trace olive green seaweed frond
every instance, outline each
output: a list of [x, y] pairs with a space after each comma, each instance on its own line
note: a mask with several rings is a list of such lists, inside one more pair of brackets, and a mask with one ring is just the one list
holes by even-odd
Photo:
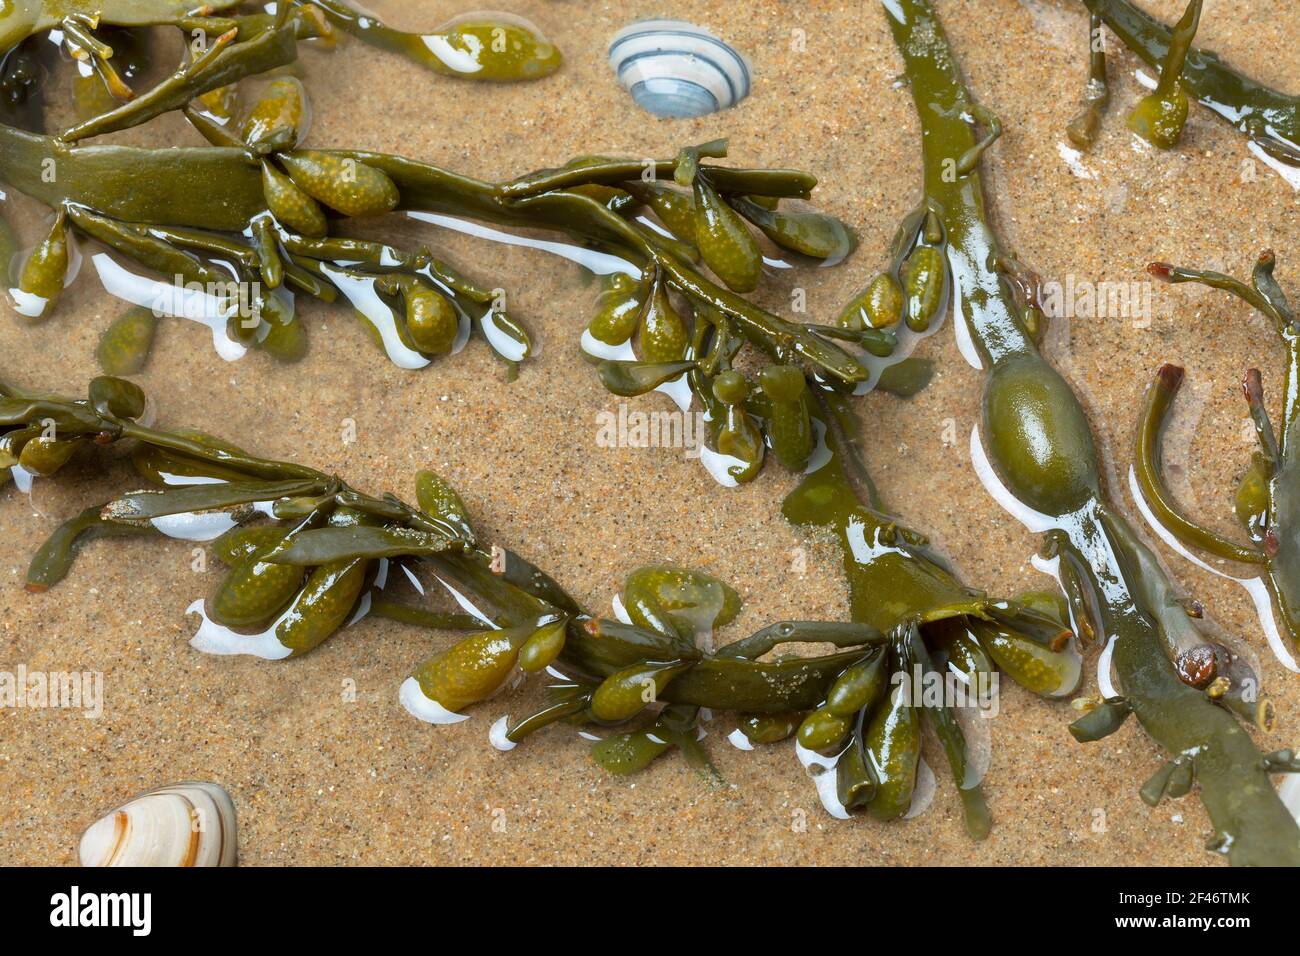
[[[1008, 260], [986, 212], [978, 163], [955, 177], [947, 174], [952, 162], [978, 145], [970, 96], [930, 0], [891, 0], [883, 5], [901, 55], [922, 127], [925, 193], [943, 220], [960, 308], [986, 371], [982, 437], [1004, 485], [1026, 506], [1053, 522], [1043, 552], [1058, 559], [1061, 582], [1071, 605], [1086, 609], [1091, 633], [1106, 636], [1123, 697], [1101, 701], [1073, 727], [1077, 740], [1092, 740], [1110, 733], [1130, 714], [1172, 757], [1141, 791], [1148, 803], [1196, 790], [1217, 833], [1211, 844], [1236, 864], [1300, 864], [1300, 828], [1279, 797], [1268, 775], [1277, 763], [1266, 761], [1235, 714], [1266, 724], [1271, 713], [1258, 694], [1258, 680], [1206, 630], [1196, 602], [1187, 602], [1102, 488], [1099, 459], [1087, 415], [1070, 385], [1040, 354], [1027, 308], [1001, 265]], [[1223, 70], [1190, 50], [1181, 77], [1192, 95], [1208, 94], [1200, 79]], [[1130, 8], [1126, 2], [1086, 1], [1114, 30]], [[1258, 293], [1276, 308], [1273, 294]]]
[[1189, 99], [1194, 99], [1240, 131], [1273, 160], [1293, 166], [1300, 165], [1300, 97], [1274, 90], [1232, 68], [1212, 52], [1192, 46], [1202, 16], [1203, 0], [1190, 0], [1181, 19], [1171, 29], [1128, 0], [1080, 0], [1090, 13], [1090, 68], [1084, 111], [1068, 128], [1072, 140], [1083, 149], [1094, 143], [1107, 98], [1104, 43], [1100, 25], [1104, 23], [1122, 42], [1148, 64], [1161, 70], [1155, 90], [1142, 99], [1128, 121], [1133, 132], [1160, 148], [1173, 148], [1180, 138], [1189, 113]]
[[[921, 538], [882, 513], [847, 476], [863, 469], [848, 435], [855, 433], [846, 402], [821, 388], [809, 404], [832, 453], [786, 501], [786, 516], [802, 527], [831, 527], [841, 539], [853, 598], [853, 621], [781, 621], [714, 649], [716, 633], [736, 619], [742, 604], [736, 591], [711, 575], [667, 564], [635, 570], [624, 581], [618, 619], [590, 615], [550, 576], [510, 550], [481, 544], [462, 496], [444, 478], [427, 470], [416, 477], [414, 506], [391, 494], [372, 495], [308, 466], [262, 458], [201, 431], [152, 429], [139, 421], [147, 403], [138, 385], [103, 375], [91, 381], [85, 400], [0, 387], [0, 461], [4, 475], [54, 476], [72, 460], [120, 442], [131, 446], [131, 466], [148, 487], [134, 487], [67, 520], [35, 553], [27, 575], [28, 591], [45, 592], [71, 573], [78, 551], [99, 537], [166, 535], [173, 521], [206, 519], [225, 529], [212, 543], [213, 554], [228, 569], [207, 601], [195, 646], [276, 659], [306, 654], [366, 614], [431, 629], [467, 633], [414, 668], [401, 690], [401, 701], [417, 716], [437, 722], [453, 718], [523, 675], [547, 673], [546, 706], [500, 727], [500, 746], [512, 746], [558, 720], [610, 733], [592, 749], [598, 763], [616, 773], [632, 772], [673, 747], [718, 779], [698, 738], [701, 710], [732, 711], [750, 743], [773, 743], [796, 735], [800, 746], [834, 762], [843, 810], [891, 820], [909, 809], [918, 777], [922, 722], [931, 724], [952, 769], [973, 837], [984, 837], [991, 821], [954, 707], [982, 705], [914, 697], [903, 686], [915, 670], [942, 683], [952, 667], [982, 688], [996, 669], [1047, 697], [1073, 693], [1081, 675], [1064, 601], [1039, 595], [997, 601], [961, 585]], [[443, 610], [400, 597], [389, 563], [430, 571], [460, 606]], [[851, 546], [863, 532], [882, 545], [874, 554]], [[830, 648], [810, 656], [784, 653], [794, 644]]]

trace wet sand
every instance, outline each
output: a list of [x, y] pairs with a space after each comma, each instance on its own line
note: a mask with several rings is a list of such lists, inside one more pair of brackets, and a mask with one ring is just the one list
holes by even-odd
[[[996, 828], [980, 845], [965, 837], [955, 790], [942, 772], [933, 806], [917, 819], [887, 825], [825, 816], [788, 743], [741, 753], [726, 743], [729, 717], [714, 720], [706, 744], [728, 785], [717, 790], [671, 754], [629, 780], [600, 772], [571, 728], [553, 728], [505, 755], [487, 744], [491, 721], [541, 699], [535, 687], [472, 709], [473, 720], [435, 729], [402, 711], [396, 689], [412, 667], [453, 637], [368, 619], [298, 661], [208, 657], [190, 648], [186, 606], [215, 587], [217, 570], [192, 571], [192, 543], [149, 539], [99, 542], [86, 549], [70, 579], [43, 596], [22, 591], [30, 552], [62, 519], [122, 488], [125, 473], [88, 464], [36, 486], [30, 501], [9, 485], [0, 492], [0, 670], [102, 671], [106, 703], [98, 720], [59, 710], [0, 710], [0, 859], [25, 864], [74, 863], [78, 833], [98, 815], [142, 790], [187, 777], [219, 782], [235, 799], [241, 864], [454, 863], [1207, 864], [1208, 821], [1194, 797], [1150, 810], [1136, 792], [1161, 757], [1133, 722], [1101, 744], [1076, 745], [1065, 731], [1073, 712], [1004, 683], [986, 788]], [[165, 319], [141, 384], [155, 401], [161, 426], [195, 425], [261, 453], [339, 473], [366, 490], [412, 496], [416, 470], [432, 466], [461, 489], [485, 541], [499, 541], [542, 565], [588, 607], [604, 612], [628, 571], [663, 560], [703, 568], [735, 585], [747, 603], [723, 640], [782, 618], [847, 618], [846, 595], [833, 550], [810, 547], [803, 574], [791, 569], [802, 540], [777, 511], [794, 480], [775, 465], [743, 489], [724, 490], [679, 450], [598, 447], [598, 413], [618, 408], [577, 354], [596, 289], [570, 262], [432, 229], [407, 228], [482, 285], [502, 286], [543, 347], [513, 384], [481, 341], [421, 372], [389, 365], [345, 308], [304, 304], [312, 350], [293, 367], [256, 353], [230, 365], [214, 355], [206, 328]], [[893, 229], [920, 196], [918, 130], [883, 13], [873, 3], [519, 2], [510, 8], [534, 21], [567, 55], [562, 72], [534, 85], [490, 87], [442, 79], [356, 43], [305, 57], [315, 119], [307, 144], [399, 152], [484, 178], [506, 178], [583, 153], [670, 155], [680, 146], [729, 135], [735, 164], [806, 167], [820, 178], [815, 202], [858, 228], [861, 248], [840, 268], [768, 276], [756, 300], [787, 313], [792, 287], [805, 288], [810, 314], [827, 320], [883, 262]], [[1154, 257], [1245, 275], [1260, 249], [1278, 250], [1282, 285], [1300, 294], [1300, 195], [1259, 162], [1252, 181], [1244, 139], [1197, 106], [1178, 152], [1158, 155], [1135, 145], [1122, 120], [1140, 93], [1135, 58], [1110, 41], [1113, 102], [1099, 144], [1076, 175], [1059, 151], [1082, 89], [1086, 17], [1068, 0], [950, 0], [936, 4], [976, 95], [1006, 121], [1004, 138], [987, 155], [988, 181], [1006, 244], [1050, 281], [1137, 282]], [[1126, 476], [1141, 394], [1161, 361], [1186, 365], [1189, 379], [1165, 450], [1182, 500], [1230, 530], [1232, 492], [1251, 452], [1238, 385], [1243, 368], [1258, 364], [1276, 405], [1283, 357], [1272, 330], [1227, 296], [1185, 287], [1156, 297], [1152, 320], [1078, 318], [1054, 325], [1051, 356], [1086, 398], [1109, 456], [1116, 495], [1131, 513]], [[910, 402], [874, 394], [860, 401], [873, 474], [892, 509], [933, 536], [969, 583], [1001, 595], [1051, 584], [1028, 563], [1038, 542], [993, 504], [972, 471], [967, 442], [978, 417], [981, 377], [960, 359], [948, 324], [919, 350], [940, 363], [934, 384]], [[697, 120], [657, 121], [635, 107], [604, 60], [609, 36], [636, 17], [678, 15], [712, 28], [752, 59], [755, 91], [737, 109]], [[0, 376], [24, 386], [78, 393], [94, 373], [97, 335], [121, 310], [87, 268], [42, 327], [0, 316]], [[1200, 43], [1272, 86], [1300, 90], [1300, 63], [1269, 5], [1254, 0], [1207, 3]], [[1255, 648], [1280, 716], [1264, 749], [1296, 744], [1300, 681], [1269, 654], [1246, 592], [1163, 549], [1170, 568], [1225, 629]], [[397, 26], [432, 26], [438, 18], [414, 0], [370, 4]], [[128, 135], [134, 142], [199, 142], [171, 119]], [[1179, 0], [1144, 3], [1168, 22], [1182, 12]], [[631, 407], [668, 408], [655, 395]]]

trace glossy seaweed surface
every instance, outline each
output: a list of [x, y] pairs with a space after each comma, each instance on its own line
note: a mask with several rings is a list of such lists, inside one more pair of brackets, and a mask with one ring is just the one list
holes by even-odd
[[[944, 674], [951, 665], [973, 686], [998, 668], [1035, 693], [1059, 698], [1076, 690], [1081, 674], [1064, 601], [1041, 594], [1000, 601], [962, 586], [920, 537], [884, 514], [849, 437], [856, 426], [843, 400], [825, 391], [816, 402], [815, 417], [826, 433], [828, 454], [785, 502], [785, 516], [797, 525], [830, 528], [841, 541], [853, 604], [852, 622], [782, 621], [714, 650], [712, 631], [730, 623], [741, 609], [737, 592], [710, 575], [666, 565], [639, 569], [626, 578], [621, 597], [625, 620], [592, 617], [549, 575], [511, 551], [480, 546], [461, 495], [431, 470], [417, 475], [415, 507], [390, 494], [375, 497], [309, 467], [257, 457], [221, 439], [193, 430], [167, 432], [141, 425], [146, 396], [129, 380], [102, 375], [80, 401], [0, 385], [0, 448], [7, 475], [52, 477], [83, 449], [130, 442], [134, 471], [152, 484], [85, 510], [59, 527], [34, 555], [25, 577], [28, 592], [45, 592], [68, 576], [81, 545], [100, 537], [216, 532], [211, 553], [229, 568], [202, 613], [203, 625], [192, 643], [199, 649], [279, 660], [306, 654], [358, 619], [374, 615], [428, 628], [472, 632], [417, 666], [400, 691], [407, 711], [434, 724], [458, 722], [461, 710], [493, 695], [521, 673], [549, 673], [548, 702], [538, 712], [501, 724], [493, 739], [506, 749], [557, 720], [620, 730], [593, 747], [595, 760], [613, 773], [632, 773], [674, 746], [716, 776], [696, 738], [700, 709], [740, 711], [741, 731], [751, 743], [775, 743], [797, 734], [801, 749], [829, 757], [823, 771], [834, 775], [834, 809], [892, 819], [909, 811], [917, 781], [924, 721], [932, 726], [963, 799], [968, 831], [979, 840], [988, 835], [990, 817], [961, 727], [948, 702], [915, 696], [895, 674]], [[422, 562], [462, 609], [441, 611], [389, 596], [389, 578]], [[768, 656], [793, 644], [828, 644], [836, 648], [824, 656]]]
[[[531, 352], [530, 335], [504, 311], [504, 293], [477, 285], [423, 250], [341, 236], [338, 219], [375, 217], [398, 209], [564, 232], [593, 248], [616, 251], [627, 261], [592, 334], [607, 347], [623, 346], [636, 334], [636, 361], [600, 360], [602, 378], [623, 395], [657, 386], [699, 360], [709, 368], [728, 362], [747, 336], [790, 350], [844, 383], [864, 381], [869, 373], [833, 340], [863, 338], [892, 352], [892, 337], [860, 327], [823, 331], [791, 323], [733, 295], [756, 289], [763, 259], [748, 222], [781, 248], [810, 260], [838, 262], [854, 250], [854, 233], [833, 216], [781, 208], [782, 199], [806, 199], [817, 180], [800, 170], [740, 170], [701, 162], [727, 155], [725, 139], [687, 148], [666, 162], [580, 156], [562, 168], [541, 170], [501, 184], [488, 183], [399, 156], [362, 151], [299, 149], [310, 115], [306, 90], [294, 76], [276, 76], [250, 105], [239, 107], [239, 80], [290, 68], [298, 59], [298, 44], [332, 39], [335, 25], [383, 48], [412, 55], [424, 65], [474, 79], [517, 80], [544, 77], [559, 65], [554, 49], [513, 22], [455, 23], [456, 40], [404, 39], [337, 2], [279, 6], [274, 14], [189, 15], [143, 3], [56, 18], [20, 7], [11, 13], [5, 45], [10, 125], [0, 125], [0, 179], [55, 211], [48, 233], [15, 265], [14, 308], [33, 322], [47, 318], [58, 303], [70, 266], [69, 235], [82, 235], [204, 297], [219, 347], [237, 355], [253, 345], [287, 361], [303, 357], [307, 336], [287, 290], [332, 302], [342, 295], [368, 323], [392, 361], [415, 368], [459, 346], [462, 323], [470, 323], [514, 370]], [[39, 63], [24, 45], [58, 25], [74, 57], [96, 68], [81, 80], [120, 98], [121, 104], [98, 113], [89, 94], [80, 105], [90, 115], [60, 132], [45, 133]], [[146, 57], [154, 45], [139, 30], [166, 25], [214, 39], [194, 46], [175, 73], [140, 94], [115, 72], [113, 48], [91, 29], [126, 29], [122, 44]], [[134, 127], [170, 112], [181, 112], [212, 148], [162, 149], [84, 145], [88, 139]], [[153, 337], [134, 318], [106, 331], [105, 353], [122, 368], [140, 366]], [[458, 44], [475, 52], [479, 69], [454, 72], [429, 52]], [[705, 313], [698, 324], [678, 313], [669, 292]], [[665, 224], [655, 230], [631, 218], [644, 204]], [[721, 282], [715, 284], [693, 266], [700, 259]], [[11, 258], [17, 245], [6, 225], [4, 246]]]
[[[561, 721], [602, 735], [591, 754], [606, 771], [629, 774], [675, 748], [715, 783], [724, 780], [701, 741], [713, 712], [733, 711], [740, 747], [792, 738], [829, 811], [892, 820], [925, 803], [926, 749], [950, 768], [970, 836], [990, 835], [982, 766], [955, 707], [907, 697], [900, 676], [957, 676], [971, 686], [999, 673], [1047, 699], [1072, 696], [1082, 686], [1081, 647], [1114, 662], [1119, 692], [1076, 699], [1075, 740], [1094, 741], [1135, 720], [1169, 755], [1140, 791], [1150, 805], [1197, 791], [1216, 832], [1211, 844], [1235, 863], [1298, 862], [1300, 837], [1269, 776], [1299, 767], [1290, 751], [1261, 754], [1243, 724], [1271, 729], [1274, 715], [1249, 662], [1218, 639], [1114, 504], [1083, 403], [1038, 350], [1048, 326], [1035, 275], [1004, 247], [985, 210], [982, 158], [1003, 133], [1003, 119], [971, 96], [930, 3], [890, 0], [883, 15], [897, 42], [924, 138], [924, 192], [857, 291], [822, 311], [832, 323], [787, 319], [765, 302], [764, 272], [844, 261], [863, 239], [841, 220], [804, 204], [817, 180], [800, 170], [729, 167], [726, 140], [711, 140], [648, 160], [581, 154], [564, 165], [493, 182], [377, 150], [305, 148], [310, 84], [295, 75], [299, 46], [330, 44], [337, 29], [438, 72], [454, 74], [427, 35], [402, 34], [336, 3], [292, 4], [270, 14], [227, 7], [194, 15], [160, 4], [124, 3], [93, 13], [20, 6], [5, 35], [0, 179], [53, 212], [44, 235], [15, 258], [11, 290], [20, 315], [43, 322], [54, 310], [85, 240], [153, 273], [205, 291], [215, 341], [298, 360], [308, 337], [293, 295], [347, 301], [398, 366], [421, 367], [477, 332], [512, 371], [535, 351], [532, 335], [503, 308], [504, 292], [467, 278], [422, 246], [354, 237], [392, 212], [484, 223], [521, 235], [556, 234], [606, 267], [581, 346], [606, 390], [624, 399], [661, 391], [704, 416], [706, 464], [722, 484], [745, 484], [772, 458], [798, 483], [780, 508], [789, 523], [836, 548], [850, 595], [849, 621], [787, 619], [716, 647], [713, 634], [743, 613], [739, 594], [716, 576], [662, 562], [625, 574], [612, 618], [590, 613], [550, 576], [511, 551], [484, 544], [457, 490], [430, 470], [417, 475], [414, 506], [390, 494], [370, 495], [328, 472], [252, 454], [202, 431], [149, 428], [143, 392], [122, 377], [144, 369], [159, 316], [139, 305], [106, 328], [86, 399], [0, 388], [0, 476], [23, 485], [130, 449], [132, 467], [152, 488], [125, 490], [65, 521], [35, 554], [25, 580], [32, 593], [61, 584], [82, 544], [96, 537], [206, 537], [225, 572], [205, 602], [196, 648], [277, 659], [300, 656], [366, 616], [465, 634], [412, 670], [399, 699], [415, 717], [444, 724], [530, 673], [545, 685], [543, 703], [491, 731], [500, 750]], [[954, 308], [987, 373], [980, 434], [1000, 481], [1036, 517], [1063, 592], [995, 599], [966, 585], [934, 546], [888, 510], [866, 467], [887, 458], [869, 439], [883, 400], [854, 397], [870, 389], [914, 399], [932, 382], [934, 364], [909, 353]], [[1153, 265], [1153, 277], [1226, 289], [1273, 322], [1289, 356], [1281, 437], [1265, 409], [1260, 373], [1248, 372], [1244, 391], [1259, 446], [1236, 499], [1246, 544], [1190, 518], [1169, 489], [1159, 443], [1182, 372], [1165, 365], [1149, 393], [1137, 441], [1135, 483], [1155, 519], [1187, 547], [1260, 569], [1290, 640], [1294, 639], [1288, 500], [1295, 319], [1266, 254], [1248, 285], [1217, 272]], [[1169, 29], [1124, 4], [1087, 3], [1094, 32], [1104, 23], [1162, 73], [1131, 115], [1132, 132], [1158, 147], [1178, 145], [1192, 98], [1227, 116], [1274, 160], [1294, 161], [1294, 100], [1247, 80], [1192, 45], [1203, 15], [1198, 1]], [[46, 128], [34, 38], [58, 29], [79, 67], [79, 119], [58, 131]], [[146, 92], [136, 82], [151, 51], [143, 29], [205, 27], [219, 37]], [[472, 71], [489, 80], [542, 78], [560, 65], [553, 47], [519, 27], [500, 56]], [[211, 146], [163, 149], [85, 142], [170, 116], [184, 118]], [[1110, 94], [1105, 55], [1093, 46], [1084, 109], [1067, 130], [1077, 146], [1096, 143]], [[402, 581], [451, 600], [401, 600]], [[910, 514], [931, 492], [920, 485], [898, 502]]]
[[[974, 125], [991, 126], [971, 99], [929, 2], [892, 3], [891, 21], [924, 129], [925, 187], [948, 230], [950, 256], [969, 331], [987, 368], [983, 423], [990, 458], [1012, 493], [1050, 525], [1043, 547], [1060, 560], [1061, 581], [1067, 593], [1078, 594], [1094, 633], [1107, 639], [1123, 691], [1074, 725], [1076, 738], [1089, 741], [1110, 734], [1132, 713], [1171, 756], [1142, 789], [1143, 798], [1152, 804], [1196, 790], [1218, 831], [1212, 844], [1237, 864], [1300, 864], [1300, 830], [1268, 778], [1273, 764], [1261, 754], [1232, 712], [1233, 695], [1252, 721], [1265, 721], [1255, 679], [1230, 674], [1230, 655], [1220, 653], [1150, 552], [1111, 503], [1101, 484], [1099, 460], [1087, 415], [1071, 387], [1041, 355], [1024, 315], [1028, 309], [1007, 277], [1016, 269], [988, 222], [978, 165], [961, 163], [955, 176], [947, 174], [947, 164], [978, 149]], [[1208, 661], [1204, 674], [1188, 662]]]

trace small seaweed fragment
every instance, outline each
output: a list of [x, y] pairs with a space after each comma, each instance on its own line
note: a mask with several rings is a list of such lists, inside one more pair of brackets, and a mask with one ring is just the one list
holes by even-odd
[[1214, 53], [1191, 46], [1199, 20], [1201, 3], [1193, 0], [1179, 23], [1172, 30], [1127, 0], [1082, 0], [1094, 19], [1100, 17], [1122, 42], [1149, 64], [1162, 70], [1158, 88], [1139, 108], [1139, 128], [1155, 135], [1152, 141], [1167, 148], [1177, 141], [1186, 111], [1186, 99], [1189, 95], [1240, 131], [1273, 159], [1292, 166], [1300, 165], [1300, 96], [1286, 94], [1269, 88], [1231, 68]]
[[100, 537], [148, 534], [152, 529], [133, 524], [112, 521], [104, 518], [99, 507], [91, 507], [65, 522], [44, 542], [33, 557], [25, 585], [29, 592], [42, 592], [64, 579], [74, 563], [77, 550], [83, 545]]
[[1276, 261], [1271, 250], [1259, 255], [1250, 284], [1220, 273], [1181, 268], [1164, 263], [1152, 263], [1147, 270], [1159, 280], [1176, 284], [1193, 282], [1229, 292], [1272, 320], [1287, 355], [1282, 429], [1276, 431], [1264, 404], [1262, 379], [1258, 369], [1248, 369], [1241, 385], [1259, 445], [1238, 488], [1234, 511], [1249, 538], [1248, 544], [1230, 540], [1185, 515], [1163, 481], [1159, 439], [1184, 376], [1181, 367], [1162, 365], [1148, 391], [1138, 434], [1135, 473], [1143, 495], [1159, 523], [1188, 547], [1261, 569], [1278, 610], [1278, 618], [1293, 643], [1300, 641], [1300, 520], [1295, 491], [1298, 468], [1296, 426], [1300, 416], [1300, 402], [1293, 379], [1300, 357], [1300, 323], [1274, 276]]
[[1162, 64], [1160, 78], [1153, 92], [1141, 100], [1128, 119], [1129, 128], [1141, 138], [1162, 149], [1172, 149], [1180, 138], [1189, 113], [1189, 103], [1181, 78], [1182, 70], [1189, 49], [1199, 26], [1204, 0], [1191, 0], [1182, 18], [1173, 30], [1168, 54]]
[[1091, 742], [1102, 739], [1117, 731], [1121, 727], [1132, 712], [1132, 708], [1123, 697], [1114, 697], [1096, 702], [1088, 702], [1086, 713], [1069, 726], [1069, 730], [1072, 736], [1081, 743]]
[[[955, 287], [972, 338], [987, 369], [982, 430], [990, 458], [1008, 489], [1025, 505], [1053, 523], [1044, 548], [1057, 557], [1068, 603], [1089, 616], [1091, 633], [1108, 636], [1124, 699], [1139, 723], [1179, 764], [1159, 781], [1159, 793], [1180, 792], [1194, 780], [1224, 852], [1233, 864], [1300, 864], [1300, 829], [1272, 786], [1255, 743], [1232, 711], [1268, 712], [1270, 708], [1258, 699], [1255, 675], [1243, 676], [1241, 660], [1219, 660], [1215, 644], [1156, 560], [1102, 490], [1098, 456], [1087, 415], [1067, 381], [1040, 355], [1026, 308], [1002, 264], [1008, 261], [986, 213], [978, 165], [953, 178], [950, 162], [976, 147], [971, 98], [930, 0], [891, 0], [883, 4], [902, 58], [923, 131], [924, 185], [946, 228]], [[1102, 12], [1127, 5], [1088, 0], [1091, 9]], [[1089, 738], [1108, 728], [1086, 724], [1079, 730]], [[1205, 62], [1189, 52], [1188, 67]], [[1202, 94], [1185, 75], [1189, 90]]]
[[[463, 499], [445, 479], [427, 470], [417, 475], [415, 507], [390, 494], [368, 495], [339, 478], [302, 465], [262, 458], [199, 431], [161, 431], [138, 422], [146, 402], [139, 387], [107, 375], [92, 380], [85, 400], [0, 388], [0, 464], [29, 466], [27, 449], [42, 441], [50, 475], [68, 458], [48, 448], [80, 450], [131, 441], [133, 467], [153, 487], [132, 489], [71, 519], [37, 550], [28, 572], [28, 590], [44, 591], [69, 573], [77, 545], [98, 536], [171, 533], [178, 523], [225, 529], [212, 543], [213, 555], [228, 568], [208, 603], [195, 647], [279, 659], [307, 653], [367, 613], [427, 628], [465, 632], [415, 667], [399, 693], [404, 706], [419, 718], [445, 723], [523, 675], [548, 672], [548, 702], [541, 710], [493, 730], [499, 746], [510, 747], [557, 720], [614, 731], [593, 747], [594, 760], [613, 773], [631, 773], [673, 748], [717, 781], [699, 738], [702, 709], [738, 711], [741, 729], [752, 742], [777, 742], [798, 732], [803, 745], [836, 752], [844, 806], [886, 820], [902, 815], [910, 806], [922, 744], [921, 724], [930, 721], [952, 768], [974, 837], [987, 834], [989, 815], [953, 708], [986, 704], [994, 665], [954, 683], [957, 642], [991, 658], [1011, 677], [1053, 697], [1074, 692], [1080, 667], [1061, 609], [1036, 599], [996, 600], [962, 586], [918, 538], [859, 495], [866, 475], [849, 438], [852, 424], [846, 401], [821, 383], [802, 395], [829, 437], [830, 456], [785, 502], [786, 517], [800, 526], [830, 526], [842, 540], [853, 597], [853, 622], [781, 621], [714, 649], [715, 635], [738, 617], [742, 602], [734, 589], [708, 574], [668, 564], [637, 569], [626, 578], [620, 600], [621, 620], [591, 616], [543, 571], [510, 551], [480, 546]], [[389, 588], [397, 565], [414, 575], [424, 565], [460, 607], [443, 611], [399, 598]], [[790, 644], [830, 645], [811, 657], [779, 653]], [[853, 545], [864, 537], [877, 545], [867, 552]]]
[[1081, 149], [1090, 149], [1096, 141], [1105, 109], [1110, 99], [1104, 34], [1102, 28], [1102, 19], [1094, 13], [1089, 18], [1089, 75], [1085, 88], [1081, 110], [1071, 121], [1067, 127], [1067, 135], [1073, 144]]
[[562, 64], [562, 53], [521, 18], [490, 14], [470, 14], [456, 18], [428, 33], [420, 34], [396, 30], [375, 17], [339, 0], [293, 0], [304, 5], [319, 8], [333, 25], [373, 46], [397, 53], [441, 75], [488, 82], [512, 82], [539, 79], [554, 73]]

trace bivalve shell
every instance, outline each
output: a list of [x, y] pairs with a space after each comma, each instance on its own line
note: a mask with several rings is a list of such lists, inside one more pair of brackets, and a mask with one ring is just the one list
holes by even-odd
[[235, 865], [237, 842], [235, 808], [227, 792], [217, 784], [189, 781], [156, 789], [137, 797], [93, 823], [82, 835], [78, 849], [80, 865], [96, 867], [214, 867]]
[[679, 118], [701, 116], [732, 107], [750, 93], [751, 67], [744, 56], [708, 30], [682, 20], [650, 19], [635, 22], [619, 31], [612, 40], [609, 49], [609, 62], [623, 85], [641, 107], [658, 116]]

